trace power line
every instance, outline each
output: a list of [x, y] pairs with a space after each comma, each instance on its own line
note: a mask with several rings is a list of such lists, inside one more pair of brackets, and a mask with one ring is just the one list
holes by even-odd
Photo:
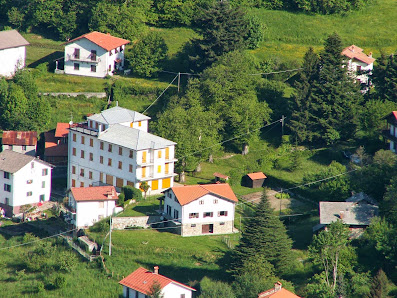
[[265, 73], [261, 73], [249, 74], [250, 75], [263, 75], [276, 74], [280, 73], [291, 72], [301, 70], [304, 68], [298, 68], [296, 69], [292, 69], [280, 71], [277, 71]]
[[178, 75], [175, 76], [175, 77], [163, 91], [148, 107], [144, 110], [142, 114], [143, 114], [158, 100], [165, 92], [172, 84], [178, 77]]
[[78, 230], [76, 227], [75, 229], [69, 230], [61, 233], [46, 237], [36, 240], [20, 244], [11, 246], [5, 247], [0, 248], [0, 250], [2, 250], [12, 248], [18, 247], [34, 243], [45, 240], [51, 238], [59, 236], [63, 234], [69, 233], [73, 231]]

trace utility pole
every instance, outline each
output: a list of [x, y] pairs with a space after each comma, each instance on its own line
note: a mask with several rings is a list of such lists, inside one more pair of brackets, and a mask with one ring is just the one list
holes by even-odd
[[109, 239], [109, 256], [111, 256], [111, 244], [112, 246], [111, 242], [111, 238], [112, 226], [112, 218], [110, 215], [110, 230], [109, 234], [110, 232]]
[[178, 94], [180, 90], [180, 72], [178, 72]]
[[282, 204], [283, 194], [283, 190], [281, 187], [280, 196], [281, 194], [280, 199], [280, 206], [279, 215], [281, 215]]
[[282, 137], [284, 134], [284, 123], [285, 117], [283, 114], [281, 120], [282, 132], [281, 130], [282, 133]]

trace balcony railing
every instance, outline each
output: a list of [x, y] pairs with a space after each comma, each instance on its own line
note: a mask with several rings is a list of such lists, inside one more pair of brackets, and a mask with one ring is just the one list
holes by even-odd
[[91, 128], [86, 124], [88, 123], [75, 123], [77, 124], [73, 124], [70, 126], [70, 130], [72, 130], [80, 132], [93, 136], [98, 136], [98, 130], [93, 128]]
[[97, 63], [101, 62], [101, 59], [96, 56], [94, 56], [91, 54], [86, 57], [81, 57], [80, 55], [78, 56], [74, 54], [67, 54], [67, 62], [68, 60], [73, 61], [87, 62], [92, 63]]

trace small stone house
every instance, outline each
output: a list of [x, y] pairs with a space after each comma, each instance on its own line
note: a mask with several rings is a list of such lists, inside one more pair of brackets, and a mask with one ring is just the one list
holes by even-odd
[[254, 173], [250, 173], [243, 177], [243, 186], [249, 187], [252, 188], [259, 188], [264, 186], [265, 179], [267, 178], [264, 173], [260, 172], [256, 172]]
[[166, 298], [192, 298], [193, 292], [195, 292], [195, 289], [171, 279], [159, 274], [159, 266], [154, 266], [154, 272], [149, 271], [142, 267], [139, 268], [119, 282], [123, 287], [123, 297], [130, 298], [145, 298], [152, 294], [153, 288], [154, 285], [158, 285], [161, 290], [161, 297]]
[[175, 225], [180, 227], [180, 234], [183, 236], [193, 236], [213, 234], [228, 234], [234, 232], [234, 221], [235, 205], [238, 200], [229, 184], [224, 183], [220, 184], [194, 185], [173, 187], [165, 191], [164, 206], [163, 213], [166, 219], [174, 223]]
[[3, 151], [7, 149], [20, 153], [29, 155], [34, 156], [36, 155], [37, 137], [37, 131], [4, 131], [2, 138], [2, 149]]

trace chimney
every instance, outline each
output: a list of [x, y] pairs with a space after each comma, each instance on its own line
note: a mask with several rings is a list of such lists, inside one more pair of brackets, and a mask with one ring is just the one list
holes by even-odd
[[159, 266], [154, 266], [154, 273], [153, 271], [154, 274], [158, 274], [159, 268]]
[[274, 290], [276, 292], [280, 291], [282, 287], [282, 283], [278, 281], [279, 282], [275, 283]]
[[368, 56], [368, 57], [372, 58], [372, 52], [370, 52]]
[[340, 219], [343, 219], [345, 215], [345, 212], [344, 211], [340, 211], [340, 214], [339, 215]]

